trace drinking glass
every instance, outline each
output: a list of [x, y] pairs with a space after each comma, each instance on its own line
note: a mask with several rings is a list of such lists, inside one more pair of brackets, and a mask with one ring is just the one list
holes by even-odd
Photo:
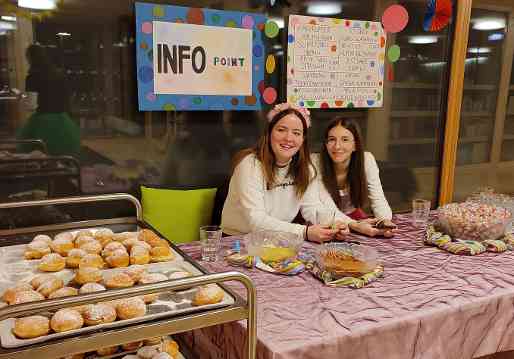
[[425, 227], [427, 223], [429, 218], [430, 208], [430, 201], [422, 199], [412, 199], [412, 217], [413, 225], [420, 228]]
[[208, 261], [215, 262], [217, 259], [217, 255], [221, 240], [222, 235], [222, 231], [220, 227], [216, 226], [202, 226], [200, 229], [201, 256], [203, 261]]
[[326, 228], [330, 228], [333, 226], [335, 218], [335, 211], [327, 209], [316, 210], [316, 224], [321, 225], [321, 226]]

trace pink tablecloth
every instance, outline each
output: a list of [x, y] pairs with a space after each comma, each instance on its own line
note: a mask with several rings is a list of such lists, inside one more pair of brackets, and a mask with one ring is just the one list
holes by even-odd
[[[385, 267], [385, 277], [362, 289], [328, 288], [308, 273], [292, 277], [274, 275], [254, 269], [241, 271], [251, 276], [257, 288], [258, 302], [258, 358], [266, 359], [331, 358], [367, 359], [382, 358], [464, 359], [514, 349], [514, 252], [499, 254], [487, 253], [472, 257], [452, 255], [422, 244], [421, 231], [412, 228], [407, 215], [400, 215], [394, 219], [399, 225], [398, 235], [392, 239], [371, 239], [357, 236], [353, 237], [374, 247], [379, 251]], [[245, 322], [238, 322], [197, 331], [188, 338], [202, 358], [243, 358]], [[199, 262], [212, 272], [235, 270], [223, 262], [211, 263]], [[198, 242], [180, 247], [196, 259], [200, 258]], [[304, 250], [312, 250], [315, 244], [305, 243]], [[223, 238], [226, 246], [233, 238]], [[235, 287], [239, 293], [245, 292], [239, 287]]]

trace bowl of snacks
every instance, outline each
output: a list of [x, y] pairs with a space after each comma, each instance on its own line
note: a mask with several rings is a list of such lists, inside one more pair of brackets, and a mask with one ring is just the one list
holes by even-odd
[[303, 243], [303, 238], [293, 233], [267, 230], [252, 232], [244, 236], [244, 240], [248, 256], [259, 256], [263, 262], [279, 262], [296, 257]]
[[327, 243], [318, 247], [315, 255], [317, 264], [321, 270], [331, 273], [332, 277], [337, 278], [348, 276], [357, 277], [370, 272], [374, 270], [378, 264], [378, 252], [374, 248], [360, 244], [339, 242], [341, 243]]
[[475, 201], [468, 201], [461, 203], [451, 203], [443, 206], [438, 209], [438, 225], [442, 231], [455, 239], [482, 241], [498, 239], [504, 235], [507, 227], [512, 218], [512, 214], [508, 209], [489, 204], [482, 203]]

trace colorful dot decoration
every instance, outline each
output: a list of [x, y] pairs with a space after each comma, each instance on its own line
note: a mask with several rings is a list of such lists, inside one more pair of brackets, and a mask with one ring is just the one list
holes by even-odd
[[382, 23], [385, 30], [390, 33], [397, 33], [403, 30], [407, 26], [409, 19], [409, 15], [407, 9], [401, 5], [395, 4], [388, 7], [384, 12], [382, 16]]
[[389, 61], [393, 63], [399, 60], [400, 56], [400, 47], [397, 45], [393, 45], [388, 49], [387, 54]]
[[151, 34], [153, 30], [153, 27], [152, 22], [145, 22], [142, 24], [142, 28], [141, 31], [146, 34]]
[[263, 99], [266, 104], [270, 105], [274, 103], [276, 103], [275, 102], [277, 98], [277, 91], [272, 87], [269, 87], [265, 88], [262, 94]]
[[265, 34], [268, 38], [273, 38], [277, 36], [280, 30], [278, 24], [274, 21], [270, 21], [266, 22], [264, 30]]
[[295, 39], [294, 35], [293, 34], [289, 34], [288, 37], [288, 43], [294, 43]]
[[247, 29], [251, 29], [253, 28], [255, 23], [254, 18], [250, 15], [244, 15], [241, 22], [243, 27]]
[[423, 29], [426, 31], [430, 31], [432, 32], [441, 30], [448, 25], [451, 20], [453, 11], [452, 4], [451, 0], [429, 0], [427, 3], [427, 7], [423, 23]]
[[[279, 33], [278, 24], [273, 30], [273, 24], [268, 26], [264, 15], [232, 11], [224, 11], [168, 5], [154, 5], [147, 3], [136, 3], [137, 40], [137, 59], [138, 63], [137, 76], [139, 84], [138, 89], [140, 104], [140, 110], [161, 110], [165, 111], [188, 110], [222, 110], [227, 108], [260, 110], [262, 103], [272, 104], [276, 102], [278, 97], [277, 90], [270, 84], [257, 80], [265, 73], [269, 74], [276, 71], [277, 66], [275, 57], [268, 55], [262, 43], [267, 26], [267, 36]], [[154, 74], [153, 67], [153, 21], [162, 21], [172, 23], [184, 23], [196, 25], [205, 25], [246, 29], [252, 31], [252, 51], [253, 59], [251, 69], [253, 73], [253, 94], [249, 96], [229, 96], [221, 95], [217, 96], [193, 95], [170, 95], [154, 94], [153, 89]], [[142, 107], [141, 102], [148, 103]], [[141, 16], [137, 13], [139, 9]]]
[[187, 23], [192, 24], [199, 25], [203, 25], [204, 23], [204, 14], [202, 10], [203, 9], [195, 8], [190, 8], [187, 13]]
[[275, 70], [276, 63], [275, 61], [275, 57], [271, 54], [267, 56], [266, 63], [266, 71], [268, 74], [272, 74]]
[[156, 5], [158, 6], [154, 6], [153, 11], [153, 16], [156, 17], [164, 17], [165, 15], [165, 11], [163, 7]]

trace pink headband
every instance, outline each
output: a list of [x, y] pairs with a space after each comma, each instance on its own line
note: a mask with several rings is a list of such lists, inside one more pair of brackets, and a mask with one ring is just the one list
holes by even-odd
[[304, 107], [300, 107], [286, 102], [285, 103], [281, 103], [274, 106], [273, 109], [268, 112], [267, 117], [268, 122], [271, 122], [275, 117], [277, 115], [280, 113], [289, 109], [293, 109], [301, 113], [303, 116], [306, 122], [307, 128], [311, 127], [310, 113], [308, 109]]

